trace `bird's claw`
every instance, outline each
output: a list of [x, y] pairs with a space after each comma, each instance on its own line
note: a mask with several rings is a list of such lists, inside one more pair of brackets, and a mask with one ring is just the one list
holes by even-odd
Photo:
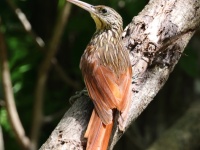
[[74, 96], [71, 96], [69, 99], [70, 104], [72, 104], [79, 98], [84, 95], [85, 96], [89, 96], [88, 93], [87, 89], [85, 87], [84, 89], [80, 91], [76, 91]]

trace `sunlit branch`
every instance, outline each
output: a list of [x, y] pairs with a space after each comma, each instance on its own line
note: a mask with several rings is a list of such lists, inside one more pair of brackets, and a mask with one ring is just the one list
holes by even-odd
[[26, 32], [28, 32], [30, 35], [34, 40], [39, 47], [42, 48], [45, 46], [45, 43], [42, 38], [35, 34], [35, 33], [32, 29], [32, 27], [26, 16], [21, 10], [21, 9], [16, 6], [11, 0], [6, 0], [12, 10], [15, 14], [22, 24]]

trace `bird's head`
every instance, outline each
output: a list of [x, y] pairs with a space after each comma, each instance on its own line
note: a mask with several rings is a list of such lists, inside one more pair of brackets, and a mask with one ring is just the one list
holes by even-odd
[[84, 9], [90, 13], [92, 18], [93, 18], [96, 24], [96, 26], [97, 30], [108, 29], [113, 29], [122, 31], [122, 28], [123, 24], [121, 16], [113, 9], [109, 7], [102, 5], [94, 6], [84, 2], [77, 0], [67, 0], [70, 2]]

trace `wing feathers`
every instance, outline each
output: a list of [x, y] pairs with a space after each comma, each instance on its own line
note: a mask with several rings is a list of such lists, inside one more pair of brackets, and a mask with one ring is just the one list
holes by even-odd
[[99, 88], [94, 84], [97, 83], [93, 81], [93, 77], [89, 82], [87, 77], [86, 79], [85, 77], [85, 82], [89, 92], [89, 94], [92, 99], [95, 106], [95, 108], [99, 116], [102, 120], [103, 123], [105, 124], [109, 124], [111, 123], [113, 118], [112, 113], [112, 109], [110, 109], [108, 105], [107, 106], [103, 100], [103, 97], [101, 96], [103, 96], [99, 90]]
[[112, 112], [113, 113], [112, 109], [116, 108], [120, 111], [124, 111], [128, 104], [129, 99], [126, 99], [130, 96], [128, 92], [130, 91], [130, 79], [131, 81], [130, 73], [130, 69], [126, 69], [128, 70], [123, 74], [119, 75], [119, 77], [113, 72], [107, 68], [102, 65], [96, 65], [94, 62], [93, 66], [99, 66], [94, 68], [92, 74], [85, 74], [84, 78], [89, 94], [92, 99], [98, 114], [104, 124], [109, 124], [112, 122], [113, 116]]

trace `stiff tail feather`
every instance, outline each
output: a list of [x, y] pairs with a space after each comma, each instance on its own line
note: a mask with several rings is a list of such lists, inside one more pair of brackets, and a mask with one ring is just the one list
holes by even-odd
[[112, 123], [107, 125], [103, 124], [103, 123], [99, 117], [95, 110], [93, 110], [86, 132], [84, 136], [86, 139], [87, 137], [87, 146], [86, 150], [107, 150], [108, 145], [112, 130], [113, 126], [113, 121]]

